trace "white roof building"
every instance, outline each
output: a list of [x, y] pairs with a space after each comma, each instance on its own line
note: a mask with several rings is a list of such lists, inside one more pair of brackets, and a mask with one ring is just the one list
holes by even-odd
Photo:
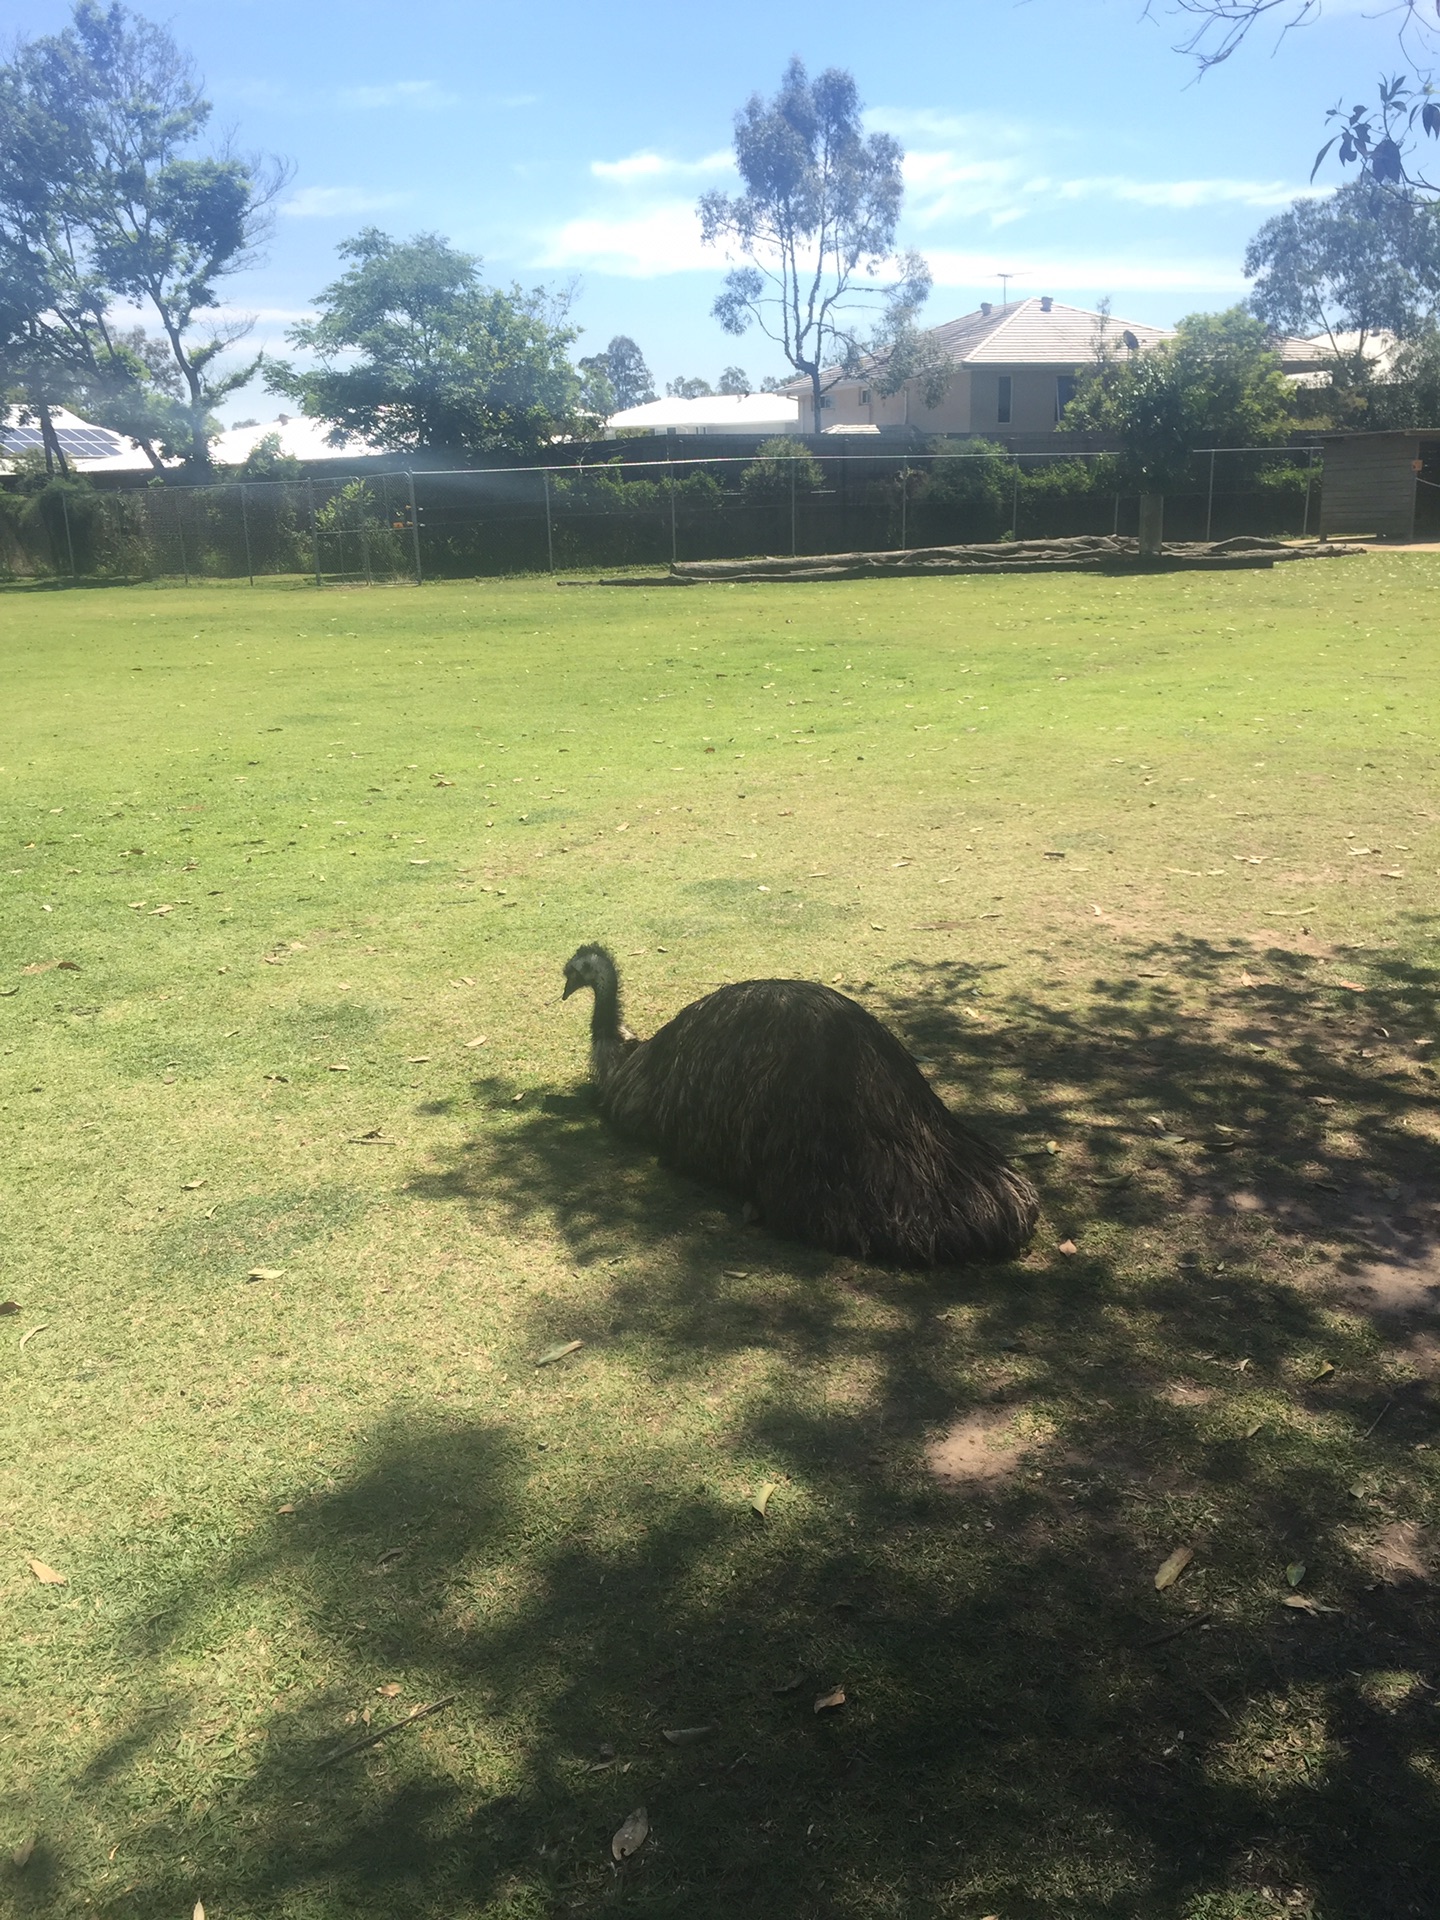
[[685, 435], [739, 434], [748, 436], [794, 434], [799, 428], [800, 404], [790, 390], [781, 393], [721, 394], [696, 399], [662, 398], [619, 411], [606, 421], [606, 437], [613, 437], [621, 431]]
[[216, 468], [241, 466], [260, 440], [271, 434], [279, 437], [279, 451], [282, 456], [306, 462], [374, 456], [382, 451], [357, 438], [346, 437], [337, 446], [329, 441], [330, 427], [326, 422], [307, 417], [281, 413], [274, 420], [226, 429], [211, 444], [211, 461]]

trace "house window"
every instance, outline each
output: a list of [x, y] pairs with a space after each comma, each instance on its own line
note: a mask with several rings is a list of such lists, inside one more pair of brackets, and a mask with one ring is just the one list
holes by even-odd
[[859, 394], [859, 401], [861, 405], [869, 405], [871, 398], [870, 389], [861, 388]]
[[1004, 375], [998, 378], [997, 420], [998, 424], [1010, 424], [1012, 415], [1012, 376]]
[[1061, 419], [1067, 406], [1074, 398], [1077, 386], [1077, 378], [1072, 375], [1058, 375], [1056, 383], [1056, 407], [1055, 416], [1057, 424]]
[[822, 409], [833, 408], [834, 403], [833, 396], [829, 394], [825, 394], [821, 396], [820, 404]]

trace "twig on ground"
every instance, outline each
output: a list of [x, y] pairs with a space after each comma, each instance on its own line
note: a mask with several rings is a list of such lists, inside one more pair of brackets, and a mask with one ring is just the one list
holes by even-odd
[[1213, 1616], [1210, 1610], [1193, 1616], [1185, 1622], [1158, 1635], [1137, 1644], [1136, 1650], [1144, 1650], [1162, 1645], [1183, 1635], [1188, 1632], [1209, 1622]]
[[1395, 1403], [1393, 1396], [1385, 1405], [1366, 1430], [1362, 1438], [1368, 1439], [1384, 1419]]
[[412, 1710], [405, 1718], [373, 1731], [367, 1735], [336, 1750], [317, 1763], [317, 1769], [323, 1769], [354, 1753], [372, 1746], [392, 1734], [409, 1727], [418, 1721], [443, 1709], [454, 1702], [455, 1695], [448, 1695]]

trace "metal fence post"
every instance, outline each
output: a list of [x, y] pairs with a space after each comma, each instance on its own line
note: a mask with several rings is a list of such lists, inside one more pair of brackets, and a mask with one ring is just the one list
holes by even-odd
[[1210, 451], [1207, 502], [1207, 513], [1205, 539], [1207, 543], [1212, 540], [1213, 506], [1216, 450]]
[[246, 497], [246, 485], [242, 482], [239, 488], [243, 534], [249, 584], [254, 587], [254, 570], [248, 519], [248, 513]]
[[307, 477], [306, 484], [310, 520], [311, 524], [313, 563], [315, 584], [318, 589], [322, 584], [318, 524], [314, 498], [314, 485], [312, 477]]
[[1305, 502], [1305, 510], [1302, 537], [1309, 538], [1313, 487], [1317, 450], [1313, 445], [1309, 451], [1309, 456]]
[[418, 511], [414, 473], [411, 469], [407, 474], [409, 497], [415, 582], [417, 586], [423, 585], [423, 579]]
[[1017, 459], [1015, 466], [1012, 489], [1012, 515], [1011, 536], [1012, 540], [1018, 538], [1018, 498], [1019, 492], [1020, 470]]
[[555, 571], [551, 501], [548, 470], [542, 468], [542, 478], [544, 493], [548, 570], [553, 575]]
[[671, 545], [671, 562], [672, 566], [676, 563], [678, 551], [676, 511], [675, 482], [672, 459], [667, 459], [667, 467], [669, 491]]
[[62, 489], [60, 497], [69, 559], [69, 569], [72, 582], [78, 580], [72, 532], [66, 496]]
[[190, 576], [183, 524], [183, 495], [178, 489], [172, 496], [176, 502], [175, 513], [177, 537], [179, 545], [185, 584], [190, 585]]
[[797, 508], [797, 477], [796, 473], [797, 461], [794, 457], [790, 461], [790, 527], [791, 557], [795, 556], [797, 552], [796, 516]]
[[907, 546], [908, 472], [908, 462], [902, 467], [900, 549], [905, 550]]

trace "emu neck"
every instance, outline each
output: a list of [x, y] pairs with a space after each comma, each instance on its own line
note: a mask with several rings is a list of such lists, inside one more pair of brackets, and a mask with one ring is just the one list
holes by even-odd
[[591, 1027], [591, 1054], [593, 1067], [597, 1081], [603, 1082], [619, 1059], [630, 1036], [621, 1019], [618, 979], [611, 970], [595, 985]]

